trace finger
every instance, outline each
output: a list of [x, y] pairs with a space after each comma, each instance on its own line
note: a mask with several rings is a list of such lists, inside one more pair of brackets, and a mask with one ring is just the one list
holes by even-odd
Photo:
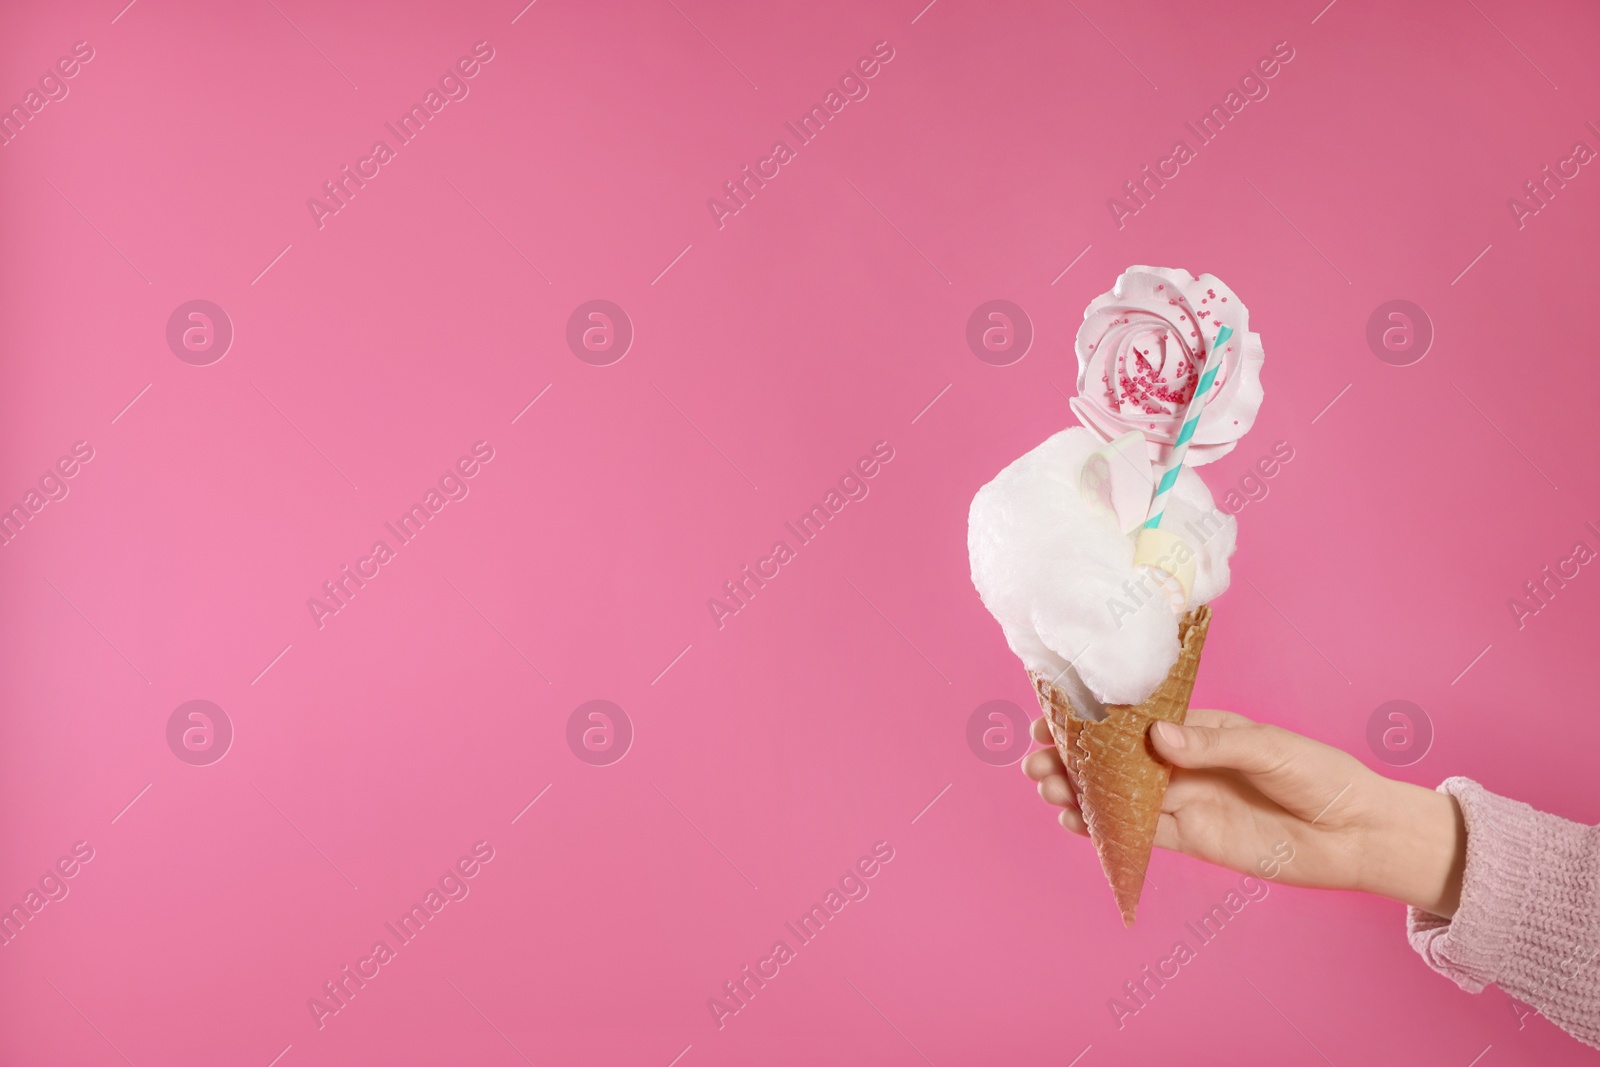
[[1074, 808], [1065, 808], [1058, 814], [1058, 821], [1062, 827], [1081, 836], [1088, 836], [1088, 830], [1080, 812]]
[[1219, 785], [1218, 779], [1226, 772], [1184, 771], [1172, 775], [1162, 800], [1161, 811], [1165, 813], [1177, 813], [1188, 807], [1198, 805], [1216, 797]]
[[1261, 791], [1258, 785], [1239, 772], [1226, 769], [1201, 769], [1173, 768], [1160, 810], [1170, 812], [1179, 812], [1186, 808], [1201, 809], [1213, 809], [1220, 800], [1238, 801], [1256, 797]]
[[1325, 811], [1328, 804], [1357, 782], [1371, 775], [1364, 765], [1342, 751], [1273, 725], [1250, 723], [1227, 727], [1182, 726], [1160, 721], [1151, 730], [1151, 740], [1158, 754], [1170, 763], [1186, 769], [1235, 770], [1271, 801], [1306, 819]]
[[1234, 712], [1216, 709], [1193, 708], [1188, 710], [1184, 722], [1187, 725], [1221, 728], [1252, 724], [1253, 720]]
[[1036, 782], [1052, 775], [1062, 775], [1066, 772], [1059, 755], [1054, 748], [1037, 750], [1029, 754], [1022, 762], [1022, 768], [1025, 775]]
[[1077, 803], [1075, 795], [1066, 776], [1060, 774], [1048, 776], [1038, 783], [1038, 794], [1048, 803], [1059, 806], [1076, 808]]
[[1158, 754], [1176, 766], [1194, 769], [1222, 768], [1236, 770], [1248, 776], [1267, 776], [1285, 767], [1308, 740], [1274, 726], [1259, 724], [1238, 725], [1230, 728], [1172, 723], [1161, 720], [1152, 727], [1151, 738]]
[[1173, 815], [1163, 812], [1159, 817], [1154, 838], [1154, 846], [1165, 850], [1178, 852], [1182, 851], [1180, 835], [1177, 822]]
[[1035, 742], [1048, 745], [1053, 744], [1053, 740], [1048, 721], [1043, 715], [1031, 722], [1030, 735]]

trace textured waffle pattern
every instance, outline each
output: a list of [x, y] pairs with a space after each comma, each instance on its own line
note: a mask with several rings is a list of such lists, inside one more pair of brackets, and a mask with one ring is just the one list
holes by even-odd
[[1179, 626], [1180, 654], [1163, 683], [1140, 706], [1108, 705], [1108, 718], [1097, 723], [1074, 715], [1066, 692], [1041, 675], [1030, 672], [1040, 704], [1079, 798], [1082, 812], [1126, 927], [1133, 926], [1169, 774], [1169, 767], [1154, 756], [1147, 738], [1149, 727], [1157, 720], [1184, 722], [1211, 616], [1210, 607], [1203, 606], [1185, 615]]

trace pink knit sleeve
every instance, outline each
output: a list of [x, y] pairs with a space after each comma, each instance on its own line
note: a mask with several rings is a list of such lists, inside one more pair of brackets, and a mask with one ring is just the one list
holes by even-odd
[[1469, 779], [1453, 776], [1437, 788], [1457, 798], [1467, 828], [1467, 854], [1459, 909], [1450, 920], [1410, 907], [1406, 926], [1411, 944], [1431, 967], [1473, 993], [1492, 983], [1586, 1043], [1600, 1047], [1600, 827], [1583, 826], [1492, 793]]

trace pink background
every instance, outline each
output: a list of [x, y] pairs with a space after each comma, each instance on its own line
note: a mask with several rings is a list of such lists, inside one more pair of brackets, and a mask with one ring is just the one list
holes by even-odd
[[[1592, 425], [1600, 367], [1591, 355], [1600, 176], [1588, 165], [1520, 230], [1506, 201], [1581, 139], [1600, 148], [1599, 14], [1583, 3], [1116, 4], [576, 2], [423, 4], [73, 0], [4, 16], [0, 100], [13, 104], [79, 39], [95, 56], [0, 154], [4, 215], [0, 503], [10, 508], [80, 439], [95, 456], [0, 554], [0, 902], [18, 902], [77, 840], [95, 856], [0, 954], [0, 1063], [42, 1064], [895, 1064], [1569, 1063], [1594, 1055], [1496, 990], [1473, 998], [1427, 970], [1406, 945], [1397, 904], [1274, 886], [1119, 1031], [1106, 1005], [1238, 877], [1160, 853], [1135, 930], [1121, 928], [1091, 848], [1060, 830], [1015, 766], [986, 765], [966, 745], [968, 716], [994, 698], [1032, 710], [1026, 679], [968, 581], [964, 523], [971, 494], [1008, 461], [1071, 421], [1072, 337], [1083, 306], [1132, 262], [1215, 272], [1247, 301], [1268, 353], [1261, 420], [1235, 453], [1205, 470], [1218, 495], [1282, 440], [1296, 456], [1241, 513], [1235, 587], [1220, 601], [1196, 698], [1300, 729], [1384, 766], [1365, 740], [1369, 715], [1388, 699], [1415, 701], [1437, 735], [1425, 758], [1393, 773], [1430, 786], [1454, 773], [1578, 820], [1600, 820], [1591, 784], [1600, 578], [1587, 568], [1520, 631], [1506, 602], [1600, 521]], [[719, 630], [705, 604], [880, 439], [896, 452], [858, 501]], [[470, 87], [320, 230], [305, 204], [480, 39], [495, 50]], [[870, 887], [720, 1030], [706, 1004], [879, 840], [895, 850]], [[486, 839], [494, 861], [321, 1030], [306, 1004], [461, 856]], [[881, 40], [895, 50], [870, 87], [720, 230], [705, 204]], [[305, 604], [480, 439], [495, 459], [320, 631]], [[1282, 40], [1295, 55], [1220, 136], [1119, 230], [1106, 203]], [[1368, 315], [1394, 297], [1425, 308], [1437, 337], [1421, 363], [1390, 367], [1367, 348]], [[972, 309], [998, 297], [1024, 307], [1037, 338], [1019, 363], [987, 366], [964, 341]], [[596, 297], [624, 307], [637, 335], [620, 363], [589, 366], [566, 347], [567, 317]], [[197, 297], [222, 306], [236, 333], [225, 359], [192, 367], [167, 348], [167, 317]], [[622, 706], [636, 734], [625, 760], [592, 767], [567, 747], [568, 716], [597, 697]], [[192, 698], [220, 705], [236, 733], [224, 760], [193, 767], [167, 747], [167, 719]]]

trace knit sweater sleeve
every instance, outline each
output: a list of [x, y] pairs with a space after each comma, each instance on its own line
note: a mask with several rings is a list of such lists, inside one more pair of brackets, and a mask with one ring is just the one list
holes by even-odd
[[1431, 967], [1474, 994], [1492, 983], [1586, 1043], [1600, 1047], [1600, 828], [1578, 824], [1490, 792], [1468, 778], [1452, 777], [1437, 788], [1457, 798], [1467, 828], [1467, 853], [1459, 908], [1451, 920], [1409, 907], [1407, 921], [1409, 941]]

